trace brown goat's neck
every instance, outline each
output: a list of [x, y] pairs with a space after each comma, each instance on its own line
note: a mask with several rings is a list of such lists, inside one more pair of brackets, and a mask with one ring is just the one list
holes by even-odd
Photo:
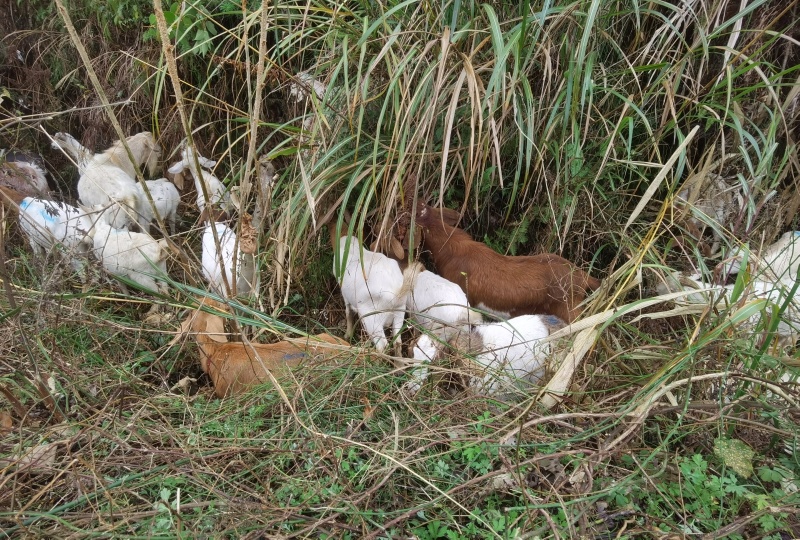
[[0, 187], [0, 202], [10, 202], [17, 206], [27, 197], [26, 195], [10, 188]]
[[215, 357], [219, 349], [225, 343], [220, 343], [213, 340], [207, 336], [202, 334], [196, 334], [195, 336], [201, 356], [201, 366], [205, 372], [209, 372], [208, 368], [209, 360]]
[[440, 255], [449, 255], [457, 251], [458, 246], [474, 242], [471, 236], [463, 230], [450, 226], [434, 218], [434, 223], [428, 224], [424, 224], [425, 230], [424, 243], [426, 248], [431, 251], [434, 257], [438, 259]]
[[349, 224], [347, 221], [343, 220], [341, 229], [340, 234], [336, 235], [336, 220], [332, 219], [327, 225], [329, 230], [330, 240], [332, 248], [335, 252], [339, 250], [340, 239], [349, 235]]

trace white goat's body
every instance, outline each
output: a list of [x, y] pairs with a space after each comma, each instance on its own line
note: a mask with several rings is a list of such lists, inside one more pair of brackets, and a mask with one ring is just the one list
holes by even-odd
[[732, 218], [741, 206], [741, 194], [739, 188], [728, 184], [723, 177], [715, 174], [709, 174], [701, 185], [696, 184], [703, 178], [695, 179], [693, 184], [682, 189], [677, 196], [675, 204], [688, 210], [687, 221], [694, 229], [692, 233], [698, 236], [697, 240], [700, 241], [705, 230], [711, 228], [714, 241], [710, 251], [711, 255], [717, 252], [723, 236], [722, 231], [730, 225]]
[[167, 223], [171, 234], [175, 234], [175, 224], [177, 217], [177, 211], [180, 200], [180, 194], [176, 186], [171, 182], [165, 178], [154, 180], [149, 180], [145, 182], [151, 195], [155, 209], [150, 203], [141, 185], [137, 182], [136, 186], [139, 193], [139, 206], [138, 211], [141, 222], [151, 223], [155, 219], [156, 214]]
[[480, 323], [483, 317], [477, 312], [470, 310], [466, 295], [458, 285], [428, 270], [424, 270], [414, 277], [412, 290], [407, 299], [406, 307], [410, 319], [424, 329], [445, 340], [450, 331], [454, 331], [468, 325]]
[[[480, 377], [471, 377], [470, 385], [483, 395], [496, 396], [513, 392], [521, 382], [536, 383], [543, 377], [550, 348], [549, 344], [541, 344], [540, 340], [547, 337], [556, 329], [564, 325], [563, 321], [552, 315], [522, 315], [503, 322], [480, 324], [449, 340], [459, 348], [466, 346], [475, 356], [467, 358], [470, 352], [458, 350], [454, 353], [464, 357], [466, 362], [474, 362], [479, 366]], [[410, 392], [416, 392], [428, 376], [427, 364], [440, 358], [448, 345], [426, 333], [418, 338], [413, 351], [414, 360], [422, 362], [423, 366], [414, 370], [411, 380], [405, 386]]]
[[93, 245], [91, 234], [93, 222], [83, 210], [72, 206], [65, 203], [35, 198], [27, 197], [19, 204], [19, 217], [20, 227], [27, 237], [35, 255], [42, 256], [46, 250], [50, 250], [59, 246], [70, 254], [72, 267], [83, 276], [85, 272], [85, 266], [88, 254]]
[[116, 228], [126, 228], [130, 222], [138, 221], [139, 192], [133, 180], [117, 167], [105, 165], [94, 165], [90, 162], [85, 173], [80, 178], [78, 184], [78, 195], [81, 203], [87, 206], [105, 205], [111, 203], [117, 205], [125, 211], [115, 213], [115, 218], [111, 225]]
[[[780, 307], [789, 300], [787, 306], [778, 324], [776, 332], [782, 344], [795, 345], [800, 329], [800, 304], [793, 297], [789, 299], [789, 294], [794, 286], [794, 280], [786, 279], [784, 280], [754, 280], [746, 285], [738, 302], [748, 302], [760, 300], [766, 300], [768, 304], [776, 309]], [[667, 276], [667, 281], [657, 287], [659, 294], [683, 291], [696, 291], [676, 301], [677, 303], [698, 304], [709, 304], [713, 302], [714, 306], [723, 307], [731, 304], [734, 285], [715, 286], [702, 281], [700, 275], [682, 276], [676, 272]], [[761, 321], [763, 312], [769, 318], [771, 310], [767, 309], [756, 313], [748, 318], [742, 325], [744, 329], [751, 329], [757, 327]]]
[[318, 100], [323, 100], [328, 87], [323, 83], [315, 78], [307, 71], [298, 72], [295, 77], [296, 81], [291, 82], [289, 88], [289, 96], [293, 101], [298, 102], [307, 98], [313, 93]]
[[790, 231], [783, 234], [780, 239], [763, 251], [761, 258], [762, 264], [776, 279], [785, 280], [797, 280], [800, 269], [800, 231]]
[[[109, 148], [102, 152], [93, 155], [87, 164], [87, 168], [98, 165], [113, 166], [122, 170], [131, 181], [136, 181], [136, 167], [141, 168], [144, 174], [153, 175], [156, 171], [161, 153], [160, 145], [155, 140], [151, 132], [141, 132], [125, 138], [125, 145], [120, 141], [115, 141]], [[125, 148], [126, 144], [130, 150], [136, 165], [132, 162]]]
[[[213, 291], [225, 297], [229, 297], [228, 288], [235, 289], [236, 294], [249, 294], [253, 291], [255, 278], [255, 260], [252, 254], [243, 253], [237, 244], [237, 237], [234, 230], [223, 223], [214, 223], [221, 252], [217, 251], [212, 225], [206, 225], [203, 233], [202, 244], [202, 264], [203, 274]], [[235, 251], [238, 255], [236, 263], [236, 278], [234, 282], [233, 264]]]
[[[149, 222], [139, 215], [140, 203], [140, 191], [137, 185], [134, 166], [120, 141], [105, 151], [94, 155], [86, 163], [78, 183], [78, 194], [82, 203], [87, 206], [105, 205], [112, 203], [122, 208], [125, 212], [114, 212], [114, 221], [109, 224], [115, 228], [124, 228], [130, 221], [138, 222], [144, 231], [149, 227]], [[126, 141], [138, 165], [144, 166], [151, 174], [156, 167], [160, 149], [150, 132], [143, 132], [128, 138]]]
[[[764, 249], [759, 256], [750, 255], [749, 260], [753, 268], [751, 272], [752, 276], [769, 281], [782, 280], [796, 280], [800, 269], [800, 231], [789, 231], [782, 235], [776, 242]], [[739, 273], [744, 250], [739, 249], [732, 257], [726, 269], [728, 273], [735, 274]]]
[[[391, 327], [395, 342], [395, 354], [400, 355], [400, 344], [399, 335], [403, 323], [407, 298], [410, 288], [410, 279], [406, 280], [397, 262], [382, 254], [363, 249], [358, 239], [351, 236], [339, 237], [339, 253], [340, 261], [346, 261], [339, 283], [347, 312], [347, 338], [352, 337], [354, 329], [353, 315], [357, 312], [363, 327], [379, 352], [383, 352], [388, 344], [384, 328]], [[335, 276], [339, 277], [335, 259], [333, 271]]]
[[216, 164], [214, 160], [209, 160], [198, 154], [192, 148], [187, 146], [182, 150], [181, 160], [173, 164], [167, 171], [173, 174], [179, 174], [188, 169], [194, 180], [197, 196], [197, 205], [200, 212], [204, 211], [206, 204], [219, 205], [223, 211], [229, 212], [234, 209], [230, 195], [221, 181], [208, 170]]
[[[166, 239], [156, 241], [149, 234], [132, 232], [113, 228], [108, 223], [113, 220], [114, 216], [104, 214], [99, 217], [94, 228], [93, 246], [95, 255], [108, 273], [118, 276], [126, 277], [145, 288], [153, 292], [168, 293], [168, 287], [161, 277], [166, 275], [166, 260], [169, 248]], [[104, 211], [114, 213], [114, 208]]]

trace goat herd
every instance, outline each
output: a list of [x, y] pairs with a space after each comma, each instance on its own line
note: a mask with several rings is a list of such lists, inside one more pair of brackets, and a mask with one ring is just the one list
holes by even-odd
[[[503, 256], [456, 227], [449, 212], [419, 203], [414, 220], [421, 227], [424, 244], [439, 274], [426, 270], [420, 262], [405, 265], [381, 253], [366, 249], [345, 223], [338, 229], [332, 222], [328, 224], [334, 256], [334, 267], [346, 308], [347, 326], [346, 339], [352, 339], [356, 314], [376, 349], [382, 353], [392, 342], [398, 363], [402, 354], [400, 336], [407, 313], [413, 326], [423, 332], [411, 347], [414, 368], [404, 388], [411, 393], [419, 389], [428, 375], [428, 364], [446, 359], [458, 362], [475, 391], [492, 396], [507, 395], [526, 382], [537, 382], [542, 376], [550, 346], [542, 339], [579, 317], [586, 295], [599, 287], [600, 282], [558, 255]], [[57, 133], [52, 143], [74, 159], [80, 174], [77, 189], [81, 207], [51, 200], [42, 169], [33, 162], [9, 161], [3, 164], [0, 193], [4, 207], [18, 214], [19, 229], [25, 234], [35, 255], [58, 249], [67, 253], [76, 272], [83, 276], [91, 253], [109, 274], [124, 277], [151, 291], [167, 293], [166, 268], [170, 239], [155, 239], [149, 234], [152, 219], [166, 224], [174, 235], [180, 194], [174, 184], [165, 179], [137, 182], [137, 167], [153, 175], [162, 151], [151, 133], [143, 132], [116, 143], [102, 153], [93, 154], [69, 134]], [[231, 315], [227, 305], [202, 297], [203, 308], [190, 313], [179, 335], [193, 334], [198, 342], [203, 370], [209, 374], [219, 397], [234, 394], [279, 375], [285, 369], [307, 362], [347, 356], [348, 342], [327, 333], [268, 344], [229, 341], [225, 333], [225, 319]], [[205, 222], [202, 241], [202, 270], [212, 292], [221, 297], [255, 294], [255, 255], [243, 249], [232, 226], [217, 217], [236, 209], [229, 192], [211, 170], [215, 164], [186, 144], [169, 172], [178, 175], [188, 169], [194, 180], [200, 217]], [[794, 271], [800, 259], [780, 248], [779, 255]], [[670, 291], [685, 285], [676, 276], [667, 286]], [[696, 281], [691, 287], [711, 291], [712, 287]], [[480, 322], [486, 314], [502, 322]], [[792, 246], [798, 235], [786, 235], [786, 242]], [[384, 330], [392, 329], [388, 340]]]

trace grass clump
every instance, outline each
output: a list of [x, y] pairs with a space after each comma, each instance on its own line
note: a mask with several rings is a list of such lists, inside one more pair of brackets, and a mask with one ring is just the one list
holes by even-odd
[[[562, 393], [506, 403], [430, 385], [412, 399], [401, 390], [409, 375], [368, 350], [353, 349], [353, 363], [296, 370], [279, 392], [268, 383], [239, 398], [215, 399], [192, 344], [170, 343], [189, 302], [180, 291], [163, 299], [165, 317], [147, 320], [152, 297], [117, 294], [94, 282], [84, 291], [52, 261], [31, 261], [14, 237], [3, 236], [0, 369], [0, 534], [8, 537], [455, 538], [543, 538], [688, 536], [779, 539], [799, 536], [797, 346], [773, 340], [778, 319], [791, 324], [792, 307], [746, 298], [747, 277], [739, 277], [731, 306], [679, 305], [653, 299], [655, 286], [673, 269], [712, 272], [735, 248], [764, 246], [797, 227], [798, 38], [798, 5], [756, 1], [737, 9], [695, 0], [678, 5], [587, 1], [513, 4], [386, 2], [227, 2], [74, 4], [68, 7], [79, 42], [65, 33], [66, 23], [50, 3], [31, 2], [0, 18], [3, 52], [21, 51], [0, 69], [0, 138], [3, 146], [38, 150], [45, 158], [60, 199], [74, 196], [74, 171], [54, 152], [40, 128], [75, 132], [94, 151], [117, 139], [111, 115], [130, 133], [151, 129], [169, 154], [188, 136], [219, 165], [215, 171], [251, 211], [260, 194], [257, 159], [265, 155], [277, 166], [258, 247], [262, 291], [239, 320], [259, 340], [278, 339], [296, 329], [339, 333], [344, 311], [331, 272], [333, 256], [316, 220], [335, 204], [353, 214], [354, 232], [379, 245], [408, 223], [414, 198], [459, 209], [464, 229], [502, 253], [558, 252], [606, 281], [584, 315], [585, 328], [556, 345], [576, 366]], [[183, 204], [178, 255], [169, 267], [176, 292], [200, 285], [196, 208]], [[718, 178], [735, 192], [720, 213], [689, 194], [694, 211], [674, 202], [684, 188], [701, 195]], [[326, 89], [296, 102], [289, 93], [304, 70]], [[772, 314], [754, 326], [742, 324], [757, 312]], [[707, 231], [693, 237], [691, 214]], [[168, 27], [157, 29], [159, 5]], [[89, 66], [74, 51], [86, 47]]]

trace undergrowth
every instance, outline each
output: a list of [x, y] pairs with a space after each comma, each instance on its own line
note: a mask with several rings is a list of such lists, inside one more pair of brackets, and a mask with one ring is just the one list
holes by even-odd
[[[692, 1], [681, 4], [582, 1], [546, 3], [410, 2], [155, 2], [70, 3], [67, 20], [50, 1], [1, 6], [0, 139], [3, 145], [42, 153], [58, 198], [74, 199], [75, 169], [50, 147], [46, 132], [71, 131], [95, 151], [122, 135], [150, 129], [158, 136], [169, 164], [179, 143], [190, 135], [202, 153], [219, 161], [216, 172], [251, 211], [258, 190], [256, 159], [266, 155], [278, 170], [259, 246], [260, 296], [247, 300], [249, 335], [265, 341], [298, 331], [342, 333], [343, 306], [331, 272], [333, 254], [317, 220], [332, 207], [352, 213], [355, 232], [381, 247], [400, 230], [409, 230], [414, 199], [460, 210], [462, 227], [503, 254], [558, 252], [605, 281], [584, 312], [586, 327], [556, 344], [555, 359], [571, 353], [575, 368], [562, 392], [504, 403], [444, 385], [427, 385], [413, 398], [401, 390], [409, 375], [366, 347], [354, 347], [348, 365], [304, 367], [281, 381], [282, 393], [268, 383], [238, 398], [215, 399], [193, 343], [172, 338], [202, 284], [194, 193], [184, 194], [169, 299], [123, 293], [96, 270], [85, 287], [54, 252], [35, 261], [17, 236], [4, 229], [0, 269], [0, 394], [0, 537], [243, 538], [792, 538], [800, 536], [797, 449], [799, 417], [797, 348], [774, 340], [777, 320], [789, 321], [790, 306], [740, 301], [746, 277], [740, 277], [731, 306], [678, 306], [650, 297], [670, 270], [701, 270], [707, 275], [741, 245], [758, 249], [798, 226], [796, 135], [800, 100], [797, 4], [759, 1], [737, 5]], [[725, 223], [701, 213], [707, 232], [694, 238], [675, 196], [719, 176], [742, 193]], [[327, 86], [323, 95], [294, 102], [289, 89], [303, 69]], [[758, 312], [777, 314], [752, 327], [741, 324]], [[86, 48], [89, 66], [75, 51]]]

